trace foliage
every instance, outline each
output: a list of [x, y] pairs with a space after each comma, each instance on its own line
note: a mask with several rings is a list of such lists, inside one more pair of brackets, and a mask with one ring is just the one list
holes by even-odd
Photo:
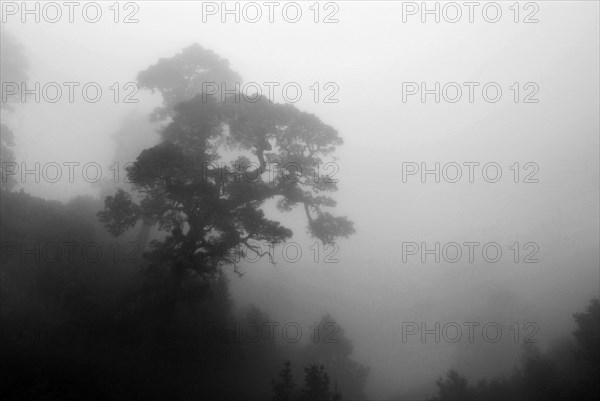
[[[287, 353], [300, 356], [305, 350], [297, 344], [285, 349], [264, 336], [250, 341], [234, 333], [239, 325], [263, 326], [271, 319], [256, 307], [235, 314], [226, 275], [220, 267], [236, 261], [241, 243], [252, 253], [254, 241], [280, 242], [292, 236], [291, 230], [268, 218], [262, 208], [267, 199], [276, 198], [282, 211], [303, 205], [312, 234], [325, 241], [353, 233], [352, 223], [326, 211], [336, 203], [322, 193], [336, 191], [335, 183], [312, 181], [312, 164], [322, 162], [342, 143], [336, 131], [314, 116], [290, 106], [272, 104], [264, 98], [254, 105], [217, 100], [217, 96], [203, 100], [198, 91], [207, 80], [235, 81], [239, 78], [216, 54], [193, 45], [171, 59], [163, 59], [138, 76], [141, 86], [162, 92], [164, 107], [154, 113], [165, 125], [160, 143], [141, 152], [129, 170], [132, 191], [119, 190], [102, 201], [91, 197], [78, 197], [66, 203], [48, 201], [20, 192], [3, 191], [0, 205], [2, 245], [33, 248], [68, 243], [93, 243], [104, 252], [104, 258], [91, 262], [79, 253], [71, 260], [49, 261], [2, 250], [2, 264], [0, 352], [3, 358], [0, 387], [6, 399], [121, 399], [126, 400], [267, 399], [271, 394], [270, 382]], [[147, 259], [141, 259], [138, 247], [133, 259], [115, 258], [114, 250], [139, 242], [129, 229], [143, 223], [155, 225], [169, 233], [163, 241], [156, 240]], [[273, 163], [294, 162], [303, 167], [269, 180], [265, 179]], [[151, 129], [134, 116], [124, 122], [123, 129]], [[2, 125], [2, 141], [11, 142], [11, 132]], [[318, 369], [310, 384], [325, 378]], [[226, 160], [234, 151], [238, 153], [236, 160]]]
[[291, 362], [287, 359], [284, 366], [280, 372], [278, 381], [272, 381], [275, 401], [310, 400], [338, 401], [342, 399], [336, 383], [333, 391], [330, 390], [330, 380], [325, 368], [322, 364], [311, 363], [304, 368], [304, 385], [299, 391], [295, 391], [296, 385], [293, 381]]
[[153, 120], [163, 120], [168, 118], [177, 104], [190, 100], [198, 94], [204, 92], [207, 84], [215, 83], [219, 88], [223, 84], [228, 89], [234, 89], [236, 83], [241, 83], [241, 77], [229, 68], [229, 62], [210, 50], [204, 48], [196, 43], [184, 49], [181, 53], [169, 58], [162, 58], [154, 65], [139, 73], [137, 79], [142, 88], [161, 91], [163, 99], [163, 106], [156, 109], [151, 116]]
[[510, 377], [500, 377], [489, 380], [483, 379], [474, 386], [469, 385], [467, 379], [454, 370], [448, 372], [445, 379], [439, 378], [436, 382], [438, 393], [434, 400], [596, 400], [600, 395], [597, 379], [598, 367], [600, 363], [597, 352], [600, 339], [598, 328], [598, 299], [592, 299], [585, 312], [573, 314], [577, 327], [573, 334], [577, 343], [573, 348], [572, 343], [562, 343], [563, 347], [543, 354], [532, 344], [523, 344], [521, 368], [516, 370]]
[[[335, 200], [321, 193], [336, 191], [337, 186], [329, 176], [315, 181], [313, 171], [342, 141], [336, 130], [320, 121], [316, 116], [297, 110], [294, 106], [275, 104], [262, 97], [253, 102], [240, 102], [231, 96], [225, 99], [201, 93], [185, 101], [207, 79], [217, 77], [233, 77], [227, 63], [213, 53], [193, 45], [171, 59], [163, 59], [156, 65], [141, 73], [139, 79], [146, 87], [161, 90], [171, 120], [162, 132], [162, 143], [142, 152], [128, 171], [128, 177], [141, 197], [139, 204], [121, 190], [106, 199], [105, 209], [98, 216], [112, 234], [118, 235], [135, 225], [139, 219], [155, 224], [171, 234], [163, 242], [155, 244], [154, 262], [170, 267], [174, 275], [181, 279], [190, 272], [202, 279], [210, 279], [223, 265], [232, 265], [237, 269], [237, 262], [246, 250], [259, 254], [257, 242], [280, 243], [292, 237], [292, 231], [276, 221], [267, 218], [261, 206], [269, 199], [276, 199], [279, 209], [286, 212], [299, 205], [304, 207], [310, 233], [325, 243], [354, 233], [353, 224], [345, 217], [336, 217], [324, 209], [335, 206]], [[272, 166], [284, 166], [284, 174], [272, 174]], [[226, 153], [233, 151], [239, 152], [235, 160], [226, 160]]]
[[472, 391], [468, 388], [467, 379], [454, 370], [448, 371], [445, 379], [440, 377], [436, 382], [438, 389], [438, 398], [434, 398], [434, 400], [467, 400], [472, 399], [471, 397]]
[[295, 389], [296, 385], [293, 381], [293, 377], [291, 369], [291, 363], [289, 360], [285, 360], [284, 368], [279, 372], [279, 382], [272, 381], [272, 385], [274, 393], [275, 393], [274, 400], [279, 401], [291, 401], [295, 399]]

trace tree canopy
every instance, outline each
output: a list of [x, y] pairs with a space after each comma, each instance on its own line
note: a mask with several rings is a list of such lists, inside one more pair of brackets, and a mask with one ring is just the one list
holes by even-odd
[[212, 276], [223, 265], [234, 264], [248, 251], [263, 255], [256, 242], [281, 243], [292, 236], [292, 230], [267, 217], [262, 207], [267, 199], [276, 199], [279, 211], [289, 211], [298, 205], [304, 208], [309, 233], [326, 244], [354, 233], [353, 223], [345, 217], [334, 216], [326, 209], [335, 206], [336, 202], [327, 194], [337, 190], [336, 182], [328, 176], [315, 178], [314, 170], [343, 143], [337, 131], [312, 114], [301, 111], [289, 104], [276, 104], [261, 96], [251, 102], [241, 101], [235, 96], [221, 97], [202, 93], [172, 105], [213, 77], [234, 77], [226, 61], [194, 44], [170, 59], [163, 59], [156, 65], [141, 73], [139, 79], [146, 87], [159, 89], [163, 93], [166, 110], [172, 108], [172, 119], [162, 131], [162, 142], [141, 152], [134, 164], [128, 169], [128, 178], [142, 197], [139, 203], [134, 202], [131, 195], [121, 190], [106, 198], [105, 209], [98, 215], [112, 234], [118, 235], [135, 225], [138, 220], [150, 221], [171, 234], [161, 244], [155, 244], [154, 259], [171, 266], [177, 276], [183, 277], [184, 272], [193, 272], [203, 277]]

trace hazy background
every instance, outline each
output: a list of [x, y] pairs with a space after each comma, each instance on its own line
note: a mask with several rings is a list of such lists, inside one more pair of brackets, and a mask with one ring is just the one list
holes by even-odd
[[[117, 133], [124, 118], [134, 111], [146, 116], [160, 101], [160, 97], [140, 90], [137, 104], [114, 103], [107, 88], [114, 82], [132, 82], [139, 71], [195, 42], [226, 58], [246, 82], [298, 82], [305, 91], [297, 106], [338, 129], [345, 143], [338, 151], [339, 185], [337, 213], [354, 219], [358, 234], [339, 242], [338, 264], [315, 263], [307, 252], [298, 263], [245, 264], [243, 278], [232, 275], [231, 287], [238, 305], [254, 303], [280, 322], [297, 321], [307, 327], [327, 311], [335, 316], [355, 345], [355, 359], [372, 367], [367, 388], [369, 397], [388, 397], [427, 386], [448, 367], [456, 367], [471, 379], [510, 370], [519, 358], [519, 345], [511, 342], [510, 324], [534, 322], [541, 328], [536, 336], [542, 348], [572, 330], [572, 313], [582, 309], [593, 296], [598, 296], [599, 270], [599, 6], [597, 2], [539, 2], [538, 24], [514, 24], [509, 14], [496, 24], [485, 23], [478, 12], [475, 23], [420, 23], [417, 16], [402, 24], [401, 2], [339, 2], [338, 24], [314, 24], [309, 17], [294, 25], [277, 18], [275, 23], [220, 22], [216, 16], [203, 23], [200, 2], [140, 2], [137, 24], [116, 24], [108, 17], [93, 25], [78, 18], [75, 23], [22, 23], [14, 16], [1, 25], [24, 45], [29, 62], [29, 82], [99, 82], [105, 91], [100, 102], [89, 105], [78, 94], [75, 102], [19, 104], [14, 115], [4, 116], [16, 133], [16, 161], [28, 163], [98, 162], [107, 174], [116, 154], [136, 154], [159, 139], [152, 131], [138, 143], [120, 142]], [[420, 343], [417, 336], [402, 344], [401, 325], [405, 322], [497, 322], [505, 328], [501, 343], [484, 343], [478, 335], [474, 344]], [[500, 183], [487, 184], [478, 173], [475, 183], [422, 183], [415, 177], [402, 183], [401, 162], [453, 162], [498, 162], [504, 170]], [[499, 264], [486, 263], [478, 253], [475, 263], [420, 263], [417, 255], [402, 263], [401, 242], [459, 242], [498, 242], [505, 252]], [[420, 103], [417, 96], [403, 104], [402, 82], [499, 82], [505, 93], [497, 104], [486, 103], [478, 93], [475, 103]], [[99, 195], [99, 186], [86, 183], [78, 175], [75, 183], [25, 183], [20, 186], [33, 195], [64, 201], [80, 194]], [[537, 104], [512, 103], [511, 83], [537, 82], [540, 89]], [[539, 244], [538, 264], [514, 263], [508, 248], [513, 242]], [[307, 88], [314, 82], [339, 84], [338, 104], [315, 102]], [[538, 184], [513, 183], [510, 164], [538, 163]], [[304, 232], [301, 212], [280, 217], [295, 231], [295, 239], [305, 251], [312, 242]], [[274, 100], [283, 103], [280, 90]]]

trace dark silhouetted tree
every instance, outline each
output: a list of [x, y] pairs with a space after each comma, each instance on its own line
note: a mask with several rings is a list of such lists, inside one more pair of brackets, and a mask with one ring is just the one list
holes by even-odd
[[296, 392], [296, 385], [293, 381], [292, 369], [290, 361], [286, 360], [282, 369], [279, 373], [279, 380], [271, 380], [275, 401], [283, 400], [292, 401], [310, 401], [314, 400], [331, 401], [340, 401], [343, 399], [337, 383], [335, 381], [333, 391], [330, 390], [330, 378], [325, 367], [321, 364], [314, 362], [307, 365], [304, 369], [304, 384], [300, 390]]
[[[179, 287], [186, 276], [192, 274], [202, 279], [211, 277], [224, 265], [236, 266], [239, 259], [248, 251], [264, 256], [257, 243], [279, 244], [292, 236], [292, 231], [267, 218], [261, 207], [267, 199], [276, 198], [280, 210], [287, 211], [298, 205], [303, 205], [308, 221], [308, 231], [326, 244], [341, 236], [346, 237], [354, 232], [352, 223], [346, 217], [334, 217], [325, 208], [335, 206], [335, 200], [320, 193], [337, 190], [337, 186], [329, 176], [314, 180], [314, 166], [323, 162], [323, 157], [332, 153], [342, 141], [335, 130], [311, 114], [301, 112], [291, 105], [277, 105], [261, 97], [255, 102], [223, 102], [212, 96], [199, 95], [175, 106], [173, 119], [163, 130], [161, 143], [142, 152], [128, 171], [128, 177], [142, 198], [138, 205], [129, 194], [121, 190], [106, 199], [106, 206], [100, 217], [112, 233], [118, 235], [134, 225], [141, 219], [151, 221], [170, 234], [163, 242], [154, 244], [153, 261], [172, 270], [175, 288]], [[232, 149], [254, 155], [254, 162], [244, 155], [227, 163], [223, 153]], [[283, 172], [265, 177], [273, 165], [284, 166]], [[284, 168], [293, 164], [292, 172]], [[267, 156], [273, 164], [266, 164]], [[267, 149], [273, 150], [266, 156]]]
[[577, 326], [574, 333], [575, 343], [566, 339], [562, 339], [551, 347], [546, 353], [542, 353], [534, 343], [524, 343], [521, 348], [520, 368], [514, 370], [508, 378], [503, 377], [480, 380], [475, 387], [469, 386], [466, 378], [453, 370], [449, 371], [445, 380], [441, 378], [437, 380], [438, 394], [433, 400], [590, 400], [596, 400], [600, 395], [598, 387], [598, 346], [600, 342], [598, 300], [594, 298], [584, 312], [573, 314]]
[[435, 381], [438, 388], [438, 395], [432, 399], [434, 400], [471, 400], [472, 393], [468, 385], [467, 379], [454, 370], [449, 370], [444, 378], [441, 377]]
[[[199, 44], [193, 44], [170, 58], [161, 58], [157, 63], [138, 73], [137, 79], [138, 85], [142, 88], [161, 93], [163, 106], [155, 109], [150, 116], [150, 122], [141, 120], [134, 115], [129, 116], [122, 124], [122, 128], [115, 136], [120, 142], [117, 147], [118, 152], [116, 160], [123, 166], [127, 163], [133, 162], [143, 147], [138, 146], [155, 142], [154, 137], [157, 130], [156, 123], [161, 123], [173, 118], [175, 106], [181, 102], [188, 101], [200, 94], [207, 85], [212, 93], [220, 93], [221, 85], [228, 90], [236, 88], [236, 83], [240, 84], [241, 76], [229, 69], [229, 63], [210, 50], [202, 48]], [[145, 218], [139, 225], [139, 231], [136, 240], [140, 249], [144, 250], [153, 224], [152, 219]], [[123, 150], [135, 148], [139, 151], [133, 155], [129, 151], [125, 156]], [[131, 189], [125, 188], [126, 192]], [[213, 90], [218, 87], [218, 91]]]
[[162, 58], [154, 65], [139, 73], [137, 77], [138, 84], [142, 87], [153, 91], [157, 90], [162, 94], [163, 106], [155, 109], [151, 116], [151, 120], [164, 120], [172, 116], [176, 105], [185, 101], [189, 101], [197, 95], [206, 91], [215, 92], [214, 87], [218, 89], [215, 93], [220, 93], [222, 84], [226, 90], [236, 90], [236, 84], [241, 84], [241, 77], [235, 72], [230, 69], [228, 60], [222, 58], [215, 53], [196, 43], [185, 48], [179, 53], [170, 58]]
[[329, 387], [330, 387], [329, 376], [326, 371], [324, 366], [316, 363], [313, 363], [304, 368], [305, 374], [304, 384], [300, 394], [300, 400], [330, 400], [332, 394]]
[[577, 327], [573, 334], [580, 348], [580, 359], [593, 366], [597, 367], [600, 362], [600, 334], [600, 324], [599, 299], [593, 299], [587, 307], [585, 312], [581, 312], [573, 314]]
[[293, 381], [293, 377], [291, 367], [291, 362], [288, 360], [286, 360], [284, 366], [280, 372], [278, 381], [272, 381], [273, 390], [275, 394], [274, 399], [276, 401], [291, 401], [296, 399], [296, 392], [295, 388], [296, 386]]
[[573, 333], [578, 347], [575, 356], [579, 368], [580, 378], [578, 385], [581, 392], [579, 395], [581, 399], [587, 400], [598, 399], [600, 396], [600, 385], [598, 379], [600, 372], [600, 323], [599, 300], [596, 298], [591, 300], [585, 311], [573, 314], [577, 327]]
[[[308, 232], [325, 243], [354, 233], [353, 224], [344, 217], [335, 217], [327, 210], [336, 204], [326, 193], [338, 189], [330, 177], [314, 178], [314, 165], [323, 163], [342, 142], [335, 130], [314, 116], [289, 105], [274, 104], [262, 97], [253, 103], [236, 101], [235, 95], [224, 100], [217, 96], [194, 95], [205, 78], [220, 80], [207, 72], [227, 67], [217, 56], [194, 45], [172, 59], [162, 60], [139, 76], [148, 88], [161, 90], [165, 107], [155, 114], [166, 122], [160, 143], [141, 152], [134, 163], [127, 169], [134, 195], [121, 189], [106, 198], [104, 210], [99, 213], [100, 220], [113, 235], [119, 235], [142, 221], [168, 233], [163, 241], [152, 241], [146, 265], [143, 285], [129, 295], [127, 310], [133, 311], [122, 316], [132, 338], [152, 352], [153, 358], [170, 361], [166, 373], [173, 381], [167, 388], [221, 398], [268, 397], [268, 383], [282, 359], [271, 342], [257, 344], [212, 342], [208, 344], [195, 341], [207, 322], [232, 323], [230, 305], [219, 305], [220, 293], [226, 294], [227, 284], [223, 285], [224, 266], [232, 266], [237, 272], [239, 259], [248, 252], [263, 256], [269, 254], [261, 244], [279, 244], [292, 236], [291, 230], [268, 218], [262, 208], [267, 200], [274, 199], [281, 211], [289, 211], [298, 206], [303, 207], [308, 221]], [[224, 392], [224, 377], [233, 372], [236, 387]], [[268, 319], [255, 310], [245, 318], [260, 323]], [[159, 373], [149, 367], [152, 378]], [[264, 388], [256, 385], [256, 380], [265, 383]], [[285, 170], [287, 164], [293, 164], [293, 169]]]

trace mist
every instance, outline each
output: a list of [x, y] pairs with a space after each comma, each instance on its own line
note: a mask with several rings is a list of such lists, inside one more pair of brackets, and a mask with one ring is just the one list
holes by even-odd
[[[598, 349], [582, 338], [598, 339], [599, 254], [600, 8], [598, 2], [478, 2], [474, 9], [462, 2], [341, 2], [174, 2], [80, 3], [73, 9], [60, 2], [2, 2], [2, 304], [3, 348], [10, 353], [2, 385], [13, 398], [50, 399], [316, 399], [483, 399], [484, 389], [498, 399], [538, 399], [548, 396], [539, 389], [556, 382], [555, 399], [595, 399], [599, 390], [591, 378], [598, 372]], [[104, 255], [92, 261], [79, 251], [68, 261], [64, 243], [91, 244]], [[268, 341], [253, 341], [235, 331], [255, 323], [272, 329]], [[224, 332], [206, 329], [207, 322], [226, 322], [225, 336], [234, 332], [237, 340], [221, 342]], [[286, 382], [284, 361], [290, 361], [296, 390]], [[481, 384], [481, 379], [503, 383], [504, 393]], [[310, 378], [327, 384], [325, 393], [314, 393]], [[197, 202], [194, 217], [184, 211], [188, 201]], [[257, 253], [243, 238], [260, 241]], [[252, 172], [238, 170], [240, 162], [250, 164]], [[33, 366], [39, 367], [31, 380], [24, 379]], [[536, 372], [545, 378], [530, 385]], [[301, 167], [291, 173], [287, 162]]]

